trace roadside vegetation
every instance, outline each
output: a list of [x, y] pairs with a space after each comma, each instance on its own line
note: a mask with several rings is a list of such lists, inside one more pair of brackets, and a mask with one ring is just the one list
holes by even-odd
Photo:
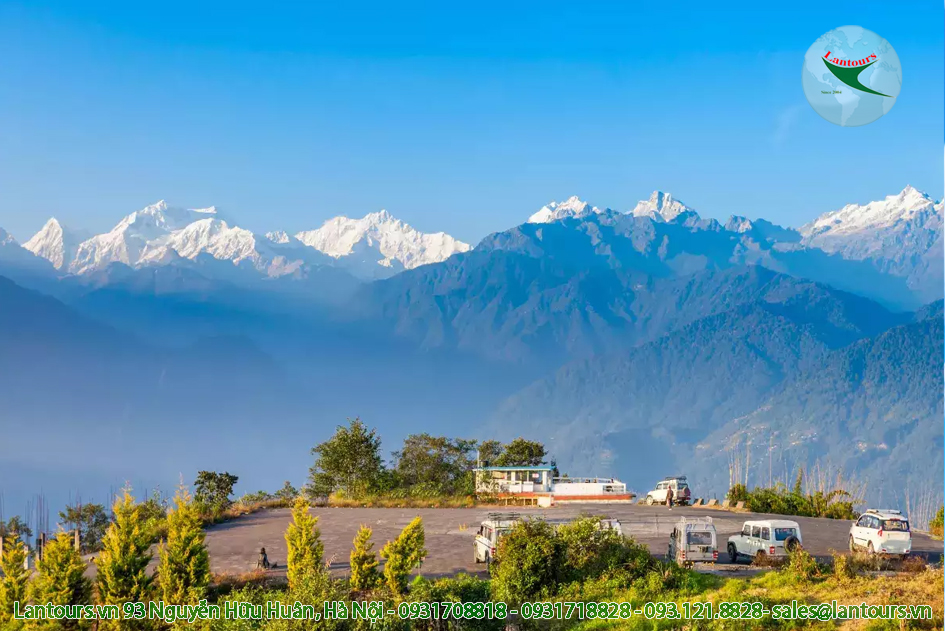
[[941, 539], [943, 536], [943, 527], [945, 527], [945, 507], [940, 507], [935, 515], [929, 524], [929, 531], [932, 536]]
[[728, 490], [727, 497], [733, 504], [744, 501], [746, 509], [752, 512], [797, 516], [819, 517], [846, 520], [855, 520], [860, 514], [853, 508], [863, 501], [842, 487], [843, 481], [839, 477], [834, 486], [809, 490], [804, 489], [804, 471], [799, 471], [793, 487], [789, 488], [780, 482], [770, 487], [756, 487], [750, 490], [744, 484], [736, 483]]

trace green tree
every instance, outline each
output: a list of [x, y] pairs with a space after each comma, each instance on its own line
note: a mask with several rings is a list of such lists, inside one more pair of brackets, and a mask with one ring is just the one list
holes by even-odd
[[371, 540], [372, 529], [362, 524], [354, 540], [354, 547], [350, 555], [350, 567], [351, 571], [350, 582], [352, 589], [360, 591], [370, 590], [376, 587], [379, 580], [378, 567], [379, 563], [376, 554], [373, 549], [374, 545]]
[[0, 519], [0, 539], [13, 535], [20, 537], [22, 539], [27, 540], [33, 536], [33, 532], [22, 518], [18, 516], [13, 516], [4, 522]]
[[383, 572], [387, 586], [394, 595], [401, 596], [406, 595], [409, 574], [414, 568], [418, 567], [427, 553], [424, 547], [425, 543], [425, 533], [421, 517], [418, 516], [407, 525], [396, 539], [387, 543], [381, 551], [381, 555], [386, 561]]
[[109, 519], [102, 504], [88, 504], [68, 505], [64, 511], [59, 512], [60, 520], [71, 529], [80, 529], [80, 547], [83, 554], [97, 551], [101, 549], [101, 543], [109, 523]]
[[396, 462], [395, 470], [400, 483], [413, 490], [414, 494], [435, 495], [463, 493], [472, 493], [470, 471], [474, 464], [470, 455], [476, 444], [474, 440], [454, 439], [421, 433], [409, 435], [405, 440], [403, 448], [393, 454]]
[[544, 464], [546, 453], [546, 449], [542, 443], [535, 441], [530, 441], [520, 437], [505, 445], [504, 449], [493, 465], [498, 466], [538, 466]]
[[[96, 592], [98, 604], [121, 604], [128, 601], [148, 602], [152, 595], [152, 578], [146, 570], [152, 556], [149, 549], [154, 536], [142, 514], [141, 506], [137, 504], [127, 487], [113, 505], [114, 520], [109, 526], [103, 539], [103, 547], [95, 561], [97, 567]], [[100, 621], [100, 629], [119, 629], [123, 631], [151, 628], [147, 621], [121, 620], [121, 621]]]
[[189, 604], [196, 604], [205, 597], [210, 580], [210, 564], [200, 514], [189, 492], [183, 487], [177, 490], [174, 500], [174, 507], [167, 512], [167, 538], [159, 547], [160, 559], [157, 570], [157, 577], [161, 598], [165, 603], [178, 605]]
[[2, 573], [0, 580], [0, 622], [6, 623], [12, 619], [14, 602], [25, 602], [29, 572], [24, 566], [27, 556], [27, 550], [25, 545], [18, 535], [9, 534], [3, 541], [2, 550], [0, 557], [0, 569]]
[[321, 572], [322, 568], [324, 546], [320, 539], [320, 532], [317, 526], [318, 518], [309, 514], [309, 502], [304, 497], [297, 497], [292, 510], [293, 521], [289, 525], [285, 534], [285, 538], [287, 545], [287, 576], [290, 589], [294, 589], [302, 583], [308, 575]]
[[563, 565], [561, 546], [552, 525], [540, 520], [525, 520], [516, 524], [499, 542], [495, 561], [490, 568], [494, 598], [515, 605], [528, 601], [540, 600], [554, 592], [558, 583], [559, 571]]
[[310, 496], [323, 497], [338, 492], [354, 497], [375, 491], [383, 475], [383, 463], [380, 453], [380, 440], [375, 429], [368, 430], [364, 423], [358, 418], [349, 421], [349, 426], [338, 426], [334, 435], [328, 440], [314, 447], [311, 451], [316, 460], [310, 469], [308, 492]]
[[[91, 604], [92, 589], [91, 582], [84, 575], [86, 567], [79, 552], [74, 546], [74, 538], [70, 532], [60, 531], [55, 538], [48, 542], [43, 551], [42, 559], [37, 562], [37, 573], [30, 585], [29, 591], [32, 601], [37, 604], [70, 605], [84, 605]], [[88, 626], [77, 621], [63, 620], [58, 627], [64, 629], [76, 629]]]
[[275, 498], [287, 501], [294, 501], [299, 496], [299, 492], [288, 480], [284, 482], [283, 487], [275, 493]]
[[199, 471], [194, 484], [196, 502], [212, 510], [222, 510], [230, 506], [233, 502], [230, 498], [233, 493], [233, 489], [239, 478], [227, 472], [222, 473], [207, 471]]
[[479, 463], [483, 466], [495, 465], [501, 454], [503, 449], [501, 442], [496, 440], [486, 440], [479, 443], [477, 448]]

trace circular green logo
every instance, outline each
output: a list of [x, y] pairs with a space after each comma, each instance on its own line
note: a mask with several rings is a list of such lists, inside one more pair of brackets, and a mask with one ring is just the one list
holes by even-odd
[[823, 35], [810, 47], [805, 56], [802, 74], [802, 85], [808, 102], [819, 115], [831, 123], [846, 127], [861, 126], [879, 119], [893, 107], [901, 89], [902, 77], [900, 61], [894, 49], [886, 40], [870, 30], [857, 26], [842, 26]]

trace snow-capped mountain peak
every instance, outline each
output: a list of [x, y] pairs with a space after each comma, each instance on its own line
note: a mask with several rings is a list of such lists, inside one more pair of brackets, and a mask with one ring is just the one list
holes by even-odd
[[935, 201], [926, 194], [909, 185], [898, 194], [887, 196], [884, 200], [871, 202], [865, 205], [849, 204], [838, 210], [825, 213], [810, 223], [800, 228], [801, 233], [806, 237], [814, 238], [829, 235], [831, 240], [844, 235], [850, 235], [893, 226], [900, 222], [909, 221], [922, 213], [941, 216], [941, 205], [936, 206]]
[[829, 253], [836, 253], [847, 259], [873, 261], [875, 266], [882, 271], [907, 278], [911, 288], [920, 290], [933, 297], [941, 293], [942, 269], [943, 205], [910, 185], [897, 194], [864, 205], [850, 204], [838, 210], [826, 213], [799, 229], [803, 245], [821, 249]]
[[127, 215], [109, 232], [92, 237], [79, 245], [74, 258], [69, 266], [69, 271], [79, 274], [101, 269], [117, 262], [132, 266], [137, 265], [143, 253], [149, 244], [175, 231], [180, 230], [199, 220], [219, 217], [216, 207], [193, 209], [180, 208], [169, 206], [163, 199], [156, 203]]
[[732, 215], [725, 224], [725, 229], [731, 232], [743, 233], [750, 232], [754, 227], [751, 220], [744, 216]]
[[634, 216], [646, 216], [656, 220], [671, 221], [681, 214], [686, 213], [695, 213], [695, 210], [676, 199], [670, 194], [658, 190], [653, 192], [648, 200], [641, 201], [628, 213]]
[[89, 235], [83, 231], [73, 230], [62, 225], [54, 216], [49, 219], [43, 227], [25, 243], [23, 247], [38, 256], [47, 260], [57, 269], [65, 269], [74, 258], [79, 246]]
[[271, 231], [266, 233], [266, 238], [270, 241], [275, 244], [289, 244], [292, 238], [284, 231]]
[[18, 242], [12, 235], [2, 228], [0, 228], [0, 246], [4, 246], [13, 245], [19, 246]]
[[294, 235], [300, 242], [334, 258], [345, 268], [357, 276], [369, 278], [389, 275], [391, 270], [410, 269], [421, 265], [442, 261], [456, 253], [468, 251], [470, 246], [444, 233], [422, 233], [393, 216], [385, 209], [357, 219], [340, 216], [327, 220], [319, 229], [300, 232]]
[[567, 218], [578, 217], [582, 217], [603, 212], [602, 210], [587, 203], [581, 200], [576, 196], [572, 196], [563, 202], [551, 202], [540, 209], [528, 218], [527, 223], [550, 223]]

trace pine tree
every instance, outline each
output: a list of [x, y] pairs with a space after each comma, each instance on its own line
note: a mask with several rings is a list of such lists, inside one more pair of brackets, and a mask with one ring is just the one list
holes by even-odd
[[426, 555], [425, 544], [425, 536], [422, 519], [418, 516], [407, 525], [396, 539], [387, 543], [381, 551], [381, 555], [386, 561], [384, 569], [384, 576], [388, 587], [392, 593], [398, 596], [406, 595], [409, 573], [418, 566]]
[[350, 583], [352, 588], [359, 591], [372, 589], [378, 585], [379, 577], [377, 569], [379, 565], [376, 554], [373, 550], [373, 541], [371, 543], [372, 529], [362, 524], [354, 540], [354, 548], [350, 555], [350, 566], [351, 570]]
[[200, 515], [191, 495], [185, 488], [180, 487], [174, 499], [175, 506], [167, 512], [167, 538], [159, 547], [160, 560], [157, 570], [157, 577], [161, 599], [166, 604], [196, 604], [205, 596], [210, 580], [210, 564]]
[[[55, 538], [47, 543], [43, 550], [42, 559], [37, 562], [37, 575], [30, 584], [29, 593], [33, 602], [37, 604], [51, 603], [55, 605], [91, 605], [92, 588], [91, 581], [84, 576], [86, 566], [79, 552], [74, 546], [74, 538], [71, 532], [60, 531]], [[62, 628], [79, 628], [78, 621], [63, 621]]]
[[320, 539], [320, 532], [317, 526], [318, 518], [309, 514], [309, 504], [307, 500], [300, 496], [295, 501], [292, 511], [293, 522], [289, 524], [285, 534], [285, 538], [287, 545], [287, 576], [290, 590], [300, 586], [305, 576], [322, 570], [323, 554], [323, 544]]
[[0, 579], [0, 622], [5, 623], [12, 619], [14, 610], [14, 602], [25, 604], [29, 571], [23, 567], [27, 556], [27, 548], [17, 534], [10, 534], [3, 540], [2, 553], [0, 557], [0, 569], [3, 575]]
[[[115, 604], [120, 606], [126, 602], [148, 602], [152, 595], [152, 579], [147, 572], [147, 566], [153, 555], [149, 552], [152, 536], [140, 508], [131, 495], [129, 489], [125, 489], [121, 498], [117, 499], [113, 506], [114, 518], [108, 529], [102, 542], [103, 548], [96, 560], [97, 571], [96, 584], [97, 600], [99, 604]], [[99, 629], [119, 629], [123, 631], [149, 628], [147, 621], [122, 620], [118, 621], [101, 621]]]

